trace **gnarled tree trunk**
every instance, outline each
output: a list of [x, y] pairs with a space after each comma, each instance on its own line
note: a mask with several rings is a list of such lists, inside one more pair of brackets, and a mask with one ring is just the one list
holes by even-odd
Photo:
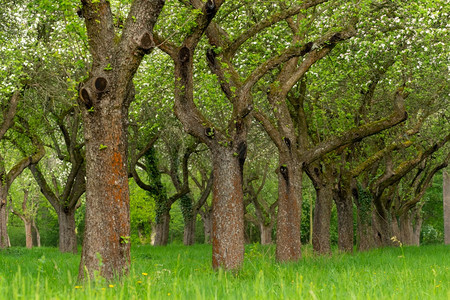
[[127, 142], [128, 108], [134, 97], [133, 78], [145, 54], [149, 53], [154, 49], [153, 28], [164, 4], [162, 0], [152, 1], [136, 0], [132, 2], [128, 16], [118, 38], [110, 2], [103, 0], [83, 0], [81, 13], [84, 17], [92, 61], [89, 77], [80, 87], [79, 105], [82, 110], [86, 155], [86, 203], [85, 228], [82, 253], [79, 271], [79, 279], [84, 279], [86, 275], [93, 279], [96, 272], [108, 280], [127, 274], [130, 264], [130, 214], [127, 160]]

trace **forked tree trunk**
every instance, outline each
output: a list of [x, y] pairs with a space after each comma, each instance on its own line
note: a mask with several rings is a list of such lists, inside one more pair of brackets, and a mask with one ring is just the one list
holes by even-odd
[[333, 198], [333, 193], [332, 186], [328, 184], [323, 184], [325, 185], [321, 185], [319, 189], [316, 189], [316, 200], [314, 212], [313, 229], [312, 241], [314, 252], [321, 254], [327, 254], [331, 253], [330, 238], [330, 230], [331, 214]]
[[74, 210], [70, 210], [66, 212], [63, 210], [60, 211], [58, 215], [59, 229], [59, 248], [60, 252], [66, 252], [77, 253], [77, 238], [75, 230], [76, 226], [75, 219], [75, 208]]
[[278, 204], [276, 250], [276, 259], [281, 262], [296, 261], [301, 258], [301, 244], [300, 227], [301, 205], [302, 200], [301, 196], [302, 172], [301, 165], [293, 159], [280, 153], [280, 166], [278, 170]]
[[196, 220], [196, 219], [197, 218], [192, 216], [189, 220], [185, 220], [184, 230], [183, 243], [188, 246], [190, 245], [194, 245], [195, 241]]
[[212, 231], [212, 244], [213, 248], [212, 259], [213, 268], [222, 267], [226, 269], [235, 269], [240, 267], [244, 258], [244, 211], [242, 181], [242, 171], [239, 159], [230, 148], [220, 146], [212, 150], [213, 160], [213, 174], [214, 178], [213, 189]]
[[352, 201], [351, 194], [341, 190], [338, 194], [339, 196], [335, 199], [337, 211], [338, 223], [338, 247], [340, 251], [349, 252], [353, 252], [353, 241], [354, 237], [353, 224], [353, 205]]
[[147, 1], [132, 1], [129, 14], [118, 37], [110, 1], [99, 0], [83, 0], [81, 12], [84, 18], [92, 62], [89, 77], [81, 86], [78, 102], [82, 110], [86, 155], [86, 201], [85, 228], [82, 253], [78, 276], [81, 281], [86, 275], [92, 279], [99, 275], [109, 280], [128, 273], [130, 262], [130, 211], [127, 159], [127, 140], [128, 108], [134, 97], [133, 78], [145, 54], [151, 52], [155, 46], [152, 35], [153, 28], [164, 4], [163, 0]]
[[159, 217], [158, 223], [155, 224], [155, 240], [153, 245], [156, 246], [166, 246], [168, 243], [169, 234], [170, 222], [170, 214], [169, 210], [165, 210]]

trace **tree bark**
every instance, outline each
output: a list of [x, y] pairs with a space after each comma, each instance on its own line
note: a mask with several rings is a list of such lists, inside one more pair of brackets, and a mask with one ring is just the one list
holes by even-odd
[[384, 247], [393, 245], [390, 239], [392, 237], [391, 226], [391, 220], [390, 222], [389, 217], [385, 212], [381, 212], [376, 208], [373, 212], [373, 220], [372, 218], [373, 227], [374, 243], [376, 247]]
[[33, 246], [32, 230], [32, 226], [31, 221], [26, 218], [22, 218], [22, 220], [24, 223], [26, 239], [26, 248], [31, 249]]
[[[94, 271], [100, 268], [102, 276], [109, 278], [122, 275], [122, 271], [127, 274], [130, 262], [130, 246], [128, 240], [130, 233], [128, 176], [126, 155], [127, 147], [126, 123], [127, 117], [127, 109], [114, 105], [109, 105], [93, 112], [84, 111], [86, 151], [86, 211], [82, 258], [81, 260], [79, 274], [83, 274], [86, 268], [91, 278]], [[107, 100], [103, 98], [101, 103], [115, 102], [113, 98]], [[125, 91], [118, 90], [117, 97]]]
[[183, 241], [184, 245], [189, 246], [194, 244], [195, 242], [196, 219], [196, 215], [195, 217], [191, 217], [189, 220], [185, 220], [184, 231]]
[[301, 258], [301, 245], [300, 226], [301, 206], [302, 200], [301, 196], [302, 174], [301, 164], [288, 154], [280, 152], [280, 166], [278, 170], [278, 214], [277, 218], [276, 259], [281, 262], [296, 261]]
[[273, 226], [271, 223], [270, 225], [260, 224], [261, 238], [261, 245], [269, 245], [273, 243], [272, 238], [272, 234]]
[[170, 222], [170, 211], [168, 210], [164, 210], [159, 217], [159, 221], [155, 223], [155, 237], [154, 246], [166, 246], [168, 243], [169, 234]]
[[448, 245], [450, 244], [450, 175], [448, 171], [444, 171], [443, 174], [443, 195], [444, 217], [444, 242], [447, 246]]
[[204, 232], [204, 240], [205, 244], [209, 244], [211, 243], [212, 223], [212, 212], [211, 208], [205, 208], [205, 210], [204, 211], [200, 211], [200, 214], [203, 222]]
[[136, 0], [132, 2], [128, 16], [119, 36], [115, 29], [114, 19], [109, 0], [83, 0], [81, 12], [85, 21], [92, 63], [89, 78], [80, 86], [78, 103], [82, 110], [86, 155], [86, 205], [85, 228], [82, 253], [78, 275], [80, 280], [87, 276], [94, 280], [96, 273], [109, 280], [128, 273], [130, 262], [130, 215], [127, 158], [127, 141], [128, 107], [134, 99], [134, 88], [132, 80], [145, 54], [150, 53], [155, 47], [153, 40], [153, 28], [165, 2], [161, 0], [154, 1]]
[[336, 206], [337, 210], [338, 224], [338, 247], [340, 251], [349, 252], [353, 252], [353, 241], [354, 237], [353, 222], [353, 204], [351, 195], [347, 189], [342, 189], [337, 193], [338, 197], [335, 198]]
[[313, 233], [312, 242], [314, 251], [319, 254], [331, 254], [330, 236], [330, 232], [331, 212], [333, 200], [333, 193], [332, 186], [328, 184], [324, 184], [318, 189], [316, 189], [316, 200], [314, 212], [313, 229]]
[[371, 224], [372, 222], [372, 216], [371, 211], [362, 211], [357, 204], [357, 235], [358, 233], [357, 249], [360, 251], [366, 251], [374, 247], [373, 234], [373, 229]]
[[59, 230], [59, 248], [60, 252], [66, 252], [77, 253], [77, 238], [75, 230], [76, 226], [75, 219], [75, 209], [66, 211], [62, 210], [58, 213]]
[[36, 225], [35, 221], [33, 219], [32, 225], [35, 231], [36, 235], [36, 243], [37, 247], [41, 247], [41, 240], [40, 233], [37, 226]]
[[242, 169], [243, 165], [235, 155], [232, 148], [220, 146], [212, 150], [213, 162], [213, 197], [212, 220], [212, 243], [213, 247], [212, 260], [212, 264], [215, 269], [221, 267], [228, 269], [235, 269], [240, 267], [244, 258], [244, 212], [242, 182]]
[[0, 197], [1, 195], [0, 202], [0, 248], [4, 248], [8, 247], [8, 243], [9, 239], [7, 231], [7, 212], [6, 195], [5, 195], [1, 192]]

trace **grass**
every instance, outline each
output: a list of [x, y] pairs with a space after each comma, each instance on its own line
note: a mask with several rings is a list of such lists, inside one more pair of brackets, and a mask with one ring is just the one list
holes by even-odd
[[311, 247], [304, 247], [303, 258], [299, 263], [279, 264], [274, 262], [274, 247], [251, 245], [246, 246], [246, 257], [243, 268], [237, 272], [212, 271], [210, 266], [211, 258], [211, 245], [199, 245], [188, 247], [180, 245], [171, 245], [166, 247], [137, 246], [132, 248], [132, 267], [129, 275], [121, 282], [108, 283], [101, 280], [94, 282], [76, 283], [80, 255], [62, 254], [55, 248], [35, 248], [30, 250], [23, 248], [13, 248], [0, 251], [0, 299], [197, 299], [450, 299], [450, 247], [441, 245], [431, 246], [378, 249], [353, 255], [337, 254], [328, 257], [319, 257], [312, 255]]

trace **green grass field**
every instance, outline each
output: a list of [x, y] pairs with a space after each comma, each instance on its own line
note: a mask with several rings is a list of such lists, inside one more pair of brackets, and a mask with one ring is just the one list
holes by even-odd
[[23, 248], [13, 248], [0, 251], [0, 299], [200, 299], [450, 299], [450, 246], [431, 246], [378, 249], [368, 252], [351, 255], [343, 254], [335, 254], [329, 257], [314, 257], [309, 246], [303, 249], [303, 258], [299, 263], [279, 264], [274, 261], [274, 247], [265, 247], [257, 245], [247, 245], [246, 250], [246, 258], [243, 268], [238, 272], [212, 271], [210, 266], [211, 258], [211, 245], [198, 245], [190, 247], [179, 245], [171, 245], [166, 247], [137, 246], [132, 248], [132, 266], [130, 275], [121, 282], [106, 283], [100, 279], [95, 282], [76, 283], [80, 255], [62, 254], [55, 248], [35, 248], [31, 250]]

